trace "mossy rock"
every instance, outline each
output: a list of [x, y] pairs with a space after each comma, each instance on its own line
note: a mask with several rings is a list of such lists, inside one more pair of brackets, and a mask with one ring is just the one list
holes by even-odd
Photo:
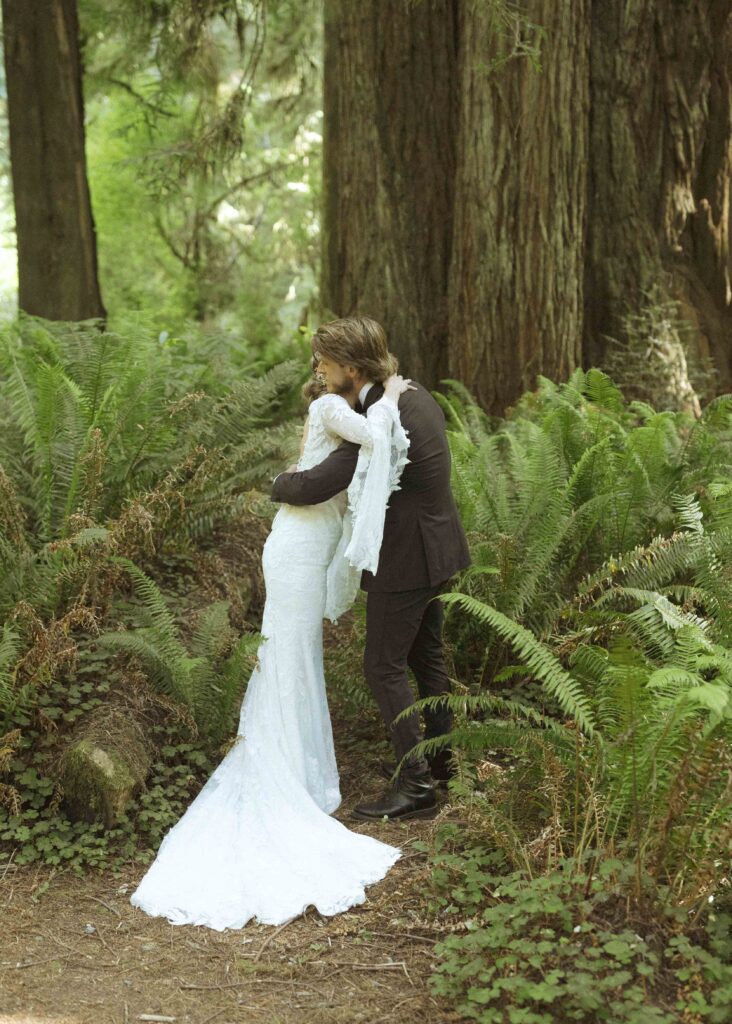
[[58, 773], [64, 793], [64, 805], [72, 819], [93, 822], [101, 821], [109, 828], [116, 822], [144, 783], [152, 763], [152, 750], [142, 728], [130, 715], [129, 710], [104, 707], [95, 710], [82, 724], [59, 760]]

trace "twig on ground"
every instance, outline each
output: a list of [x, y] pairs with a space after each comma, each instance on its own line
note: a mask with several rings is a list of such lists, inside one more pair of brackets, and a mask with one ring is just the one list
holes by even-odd
[[118, 910], [101, 899], [92, 895], [85, 895], [84, 898], [93, 900], [99, 903], [116, 916], [120, 919], [121, 916]]
[[227, 983], [216, 985], [203, 985], [180, 983], [179, 988], [183, 990], [216, 991], [235, 988], [245, 987], [251, 984], [251, 981], [243, 981], [245, 982]]
[[[98, 927], [95, 927], [94, 937], [98, 939], [107, 950], [114, 956], [114, 952], [109, 946], [101, 934]], [[117, 967], [119, 964], [119, 958], [118, 956], [116, 963]]]
[[258, 962], [263, 952], [278, 934], [292, 923], [290, 920], [275, 929], [263, 942], [253, 959], [254, 963]]
[[10, 855], [10, 857], [5, 867], [2, 877], [0, 877], [0, 882], [3, 882], [12, 864], [16, 851], [17, 850], [13, 849]]
[[[333, 977], [341, 972], [345, 968], [341, 967], [337, 967], [335, 970], [319, 979], [319, 981], [323, 982], [329, 980]], [[331, 1004], [333, 997], [331, 997]]]
[[402, 934], [397, 933], [378, 931], [369, 928], [363, 929], [370, 934], [383, 937], [400, 938], [404, 940], [422, 942], [432, 944], [439, 940], [416, 935], [408, 932], [400, 933]]
[[402, 1000], [394, 1006], [391, 1012], [394, 1017], [396, 1016], [396, 1012], [399, 1008], [407, 1003], [416, 999], [420, 999], [422, 997], [418, 994], [414, 994], [409, 996]]
[[56, 943], [71, 951], [81, 958], [91, 959], [92, 958], [91, 954], [82, 952], [68, 944], [58, 937], [53, 935], [52, 933], [49, 933], [49, 937]]
[[398, 962], [389, 962], [381, 964], [372, 964], [353, 962], [335, 962], [341, 967], [348, 967], [357, 970], [369, 970], [396, 969], [401, 970], [406, 967], [403, 960]]
[[206, 1018], [200, 1024], [208, 1024], [227, 1010], [227, 1007], [222, 1007]]
[[57, 955], [39, 960], [33, 961], [29, 961], [24, 963], [20, 962], [4, 962], [0, 965], [0, 969], [23, 969], [51, 962], [55, 960], [68, 960], [70, 955]]

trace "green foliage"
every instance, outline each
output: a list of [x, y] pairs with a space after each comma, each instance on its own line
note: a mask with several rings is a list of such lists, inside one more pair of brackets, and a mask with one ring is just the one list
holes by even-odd
[[[730, 626], [732, 546], [730, 492], [730, 402], [715, 400], [697, 420], [685, 413], [657, 413], [644, 402], [627, 403], [615, 383], [600, 370], [578, 371], [562, 386], [540, 378], [537, 390], [522, 397], [507, 420], [489, 420], [455, 381], [440, 399], [449, 421], [456, 496], [471, 545], [473, 564], [443, 598], [459, 676], [468, 683], [446, 700], [455, 715], [454, 731], [415, 748], [426, 753], [448, 746], [460, 751], [461, 776], [452, 793], [509, 863], [525, 871], [549, 870], [568, 854], [581, 859], [587, 850], [614, 851], [635, 864], [633, 899], [640, 899], [640, 877], [652, 878], [676, 900], [696, 903], [722, 886], [731, 838], [730, 740], [732, 736], [732, 636]], [[424, 707], [443, 698], [417, 702]]]
[[191, 653], [187, 650], [161, 591], [150, 578], [129, 560], [117, 558], [113, 562], [123, 567], [131, 576], [136, 594], [141, 603], [140, 615], [145, 624], [136, 629], [102, 633], [97, 640], [103, 647], [123, 651], [137, 658], [144, 665], [149, 679], [155, 687], [189, 710], [200, 731], [212, 742], [221, 742], [231, 730], [235, 711], [240, 703], [245, 682], [253, 666], [255, 652], [262, 638], [257, 634], [245, 634], [236, 642], [228, 617], [228, 602], [217, 602], [203, 611], [191, 641]]
[[526, 59], [534, 71], [542, 71], [541, 58], [542, 47], [546, 41], [547, 34], [543, 26], [530, 20], [520, 5], [510, 0], [489, 0], [485, 5], [488, 12], [487, 34], [495, 41], [496, 53], [484, 64], [478, 64], [478, 70], [484, 73], [496, 73], [512, 60], [519, 58]]
[[2, 634], [0, 638], [0, 719], [13, 713], [23, 705], [25, 695], [16, 691], [13, 669], [17, 662], [20, 648], [20, 639], [18, 634], [7, 622], [2, 625]]
[[6, 441], [0, 469], [0, 612], [8, 612], [22, 599], [43, 614], [62, 614], [79, 593], [99, 602], [105, 554], [114, 550], [139, 557], [167, 549], [178, 551], [197, 544], [221, 524], [232, 520], [251, 504], [252, 489], [281, 466], [290, 453], [295, 436], [290, 420], [302, 375], [301, 365], [284, 363], [255, 380], [208, 379], [209, 391], [190, 391], [194, 384], [200, 385], [200, 364], [176, 356], [174, 343], [162, 345], [149, 335], [105, 333], [93, 325], [55, 325], [24, 317], [0, 332], [0, 428]]
[[450, 789], [467, 827], [440, 830], [433, 855], [434, 911], [449, 920], [450, 935], [439, 946], [433, 991], [453, 1001], [464, 1017], [482, 1022], [600, 1021], [671, 1024], [682, 1013], [694, 1020], [726, 1021], [732, 1000], [726, 913], [706, 914], [714, 901], [729, 902], [732, 706], [732, 505], [730, 396], [715, 400], [696, 418], [685, 412], [656, 412], [645, 400], [627, 402], [614, 381], [594, 368], [558, 385], [540, 377], [536, 392], [524, 395], [504, 421], [487, 419], [456, 381], [440, 399], [449, 423], [455, 493], [471, 545], [473, 564], [444, 598], [459, 675], [469, 682], [446, 699], [456, 718], [452, 733], [420, 744], [417, 750], [456, 749], [459, 772]]
[[572, 675], [564, 670], [560, 663], [547, 647], [535, 638], [531, 632], [497, 610], [467, 595], [454, 593], [443, 596], [446, 604], [457, 604], [480, 622], [490, 627], [505, 641], [511, 644], [532, 676], [542, 682], [549, 695], [565, 713], [569, 716], [590, 736], [594, 731], [593, 712], [590, 702]]
[[181, 333], [192, 319], [237, 347], [245, 337], [247, 348], [268, 365], [292, 355], [292, 332], [309, 318], [309, 305], [317, 292], [322, 104], [320, 93], [320, 11], [317, 4], [279, 0], [275, 3], [140, 4], [135, 0], [82, 0], [80, 15], [85, 34], [88, 173], [97, 229], [102, 289], [113, 323], [137, 310], [159, 331]]
[[[47, 734], [29, 735], [23, 740], [16, 759], [10, 766], [19, 795], [20, 810], [15, 814], [10, 808], [0, 807], [0, 844], [13, 850], [13, 862], [19, 865], [35, 863], [69, 869], [80, 875], [94, 867], [110, 867], [116, 874], [132, 860], [146, 863], [152, 859], [165, 833], [179, 818], [214, 767], [203, 744], [180, 739], [180, 726], [160, 724], [152, 730], [159, 753], [143, 791], [132, 806], [112, 828], [81, 821], [73, 822], [65, 815], [53, 773], [53, 742]], [[70, 698], [55, 691], [47, 695], [43, 713], [55, 720], [64, 719], [74, 710], [79, 715], [101, 701], [92, 697], [71, 708], [67, 707], [76, 691], [84, 692], [92, 687], [88, 682], [73, 688]]]
[[[104, 331], [96, 324], [54, 324], [23, 317], [0, 332], [0, 427], [5, 441], [0, 469], [0, 733], [12, 738], [0, 745], [0, 802], [11, 819], [4, 823], [3, 839], [25, 858], [56, 857], [80, 867], [123, 855], [145, 822], [167, 824], [181, 801], [157, 808], [141, 799], [146, 816], [108, 835], [97, 828], [69, 823], [59, 810], [55, 765], [49, 748], [42, 747], [44, 765], [36, 764], [28, 739], [47, 739], [58, 755], [76, 721], [107, 697], [102, 681], [89, 693], [84, 661], [89, 636], [105, 630], [104, 643], [129, 651], [115, 700], [133, 699], [143, 666], [168, 712], [202, 733], [201, 748], [211, 750], [231, 732], [259, 638], [246, 627], [238, 640], [230, 626], [227, 601], [215, 601], [196, 616], [168, 606], [153, 577], [194, 563], [215, 532], [232, 525], [243, 539], [236, 568], [251, 574], [259, 559], [260, 529], [241, 530], [243, 522], [268, 513], [271, 507], [255, 489], [290, 459], [298, 437], [292, 413], [299, 412], [299, 388], [307, 361], [279, 365], [252, 379], [241, 379], [249, 355], [197, 343], [193, 331], [180, 339], [159, 339], [147, 330]], [[133, 614], [123, 610], [133, 579]], [[104, 672], [111, 673], [109, 654], [103, 650]], [[190, 766], [183, 774], [190, 781], [196, 770]]]
[[[3, 455], [3, 464], [29, 514], [31, 531], [45, 541], [68, 533], [68, 518], [83, 507], [85, 483], [89, 488], [87, 514], [109, 515], [133, 487], [147, 484], [175, 439], [174, 426], [164, 414], [167, 359], [151, 338], [122, 337], [100, 331], [91, 325], [55, 325], [24, 317], [3, 329], [0, 338], [0, 365], [3, 377], [0, 404], [3, 432], [11, 442]], [[103, 495], [97, 493], [103, 481], [88, 479], [97, 468], [100, 438], [104, 440], [104, 457], [108, 467]]]
[[3, 457], [3, 467], [28, 517], [30, 530], [43, 541], [69, 535], [72, 515], [81, 514], [100, 523], [121, 512], [123, 503], [152, 488], [160, 487], [171, 471], [192, 473], [197, 460], [207, 456], [208, 488], [197, 478], [195, 496], [198, 509], [245, 484], [250, 486], [270, 469], [273, 457], [281, 456], [288, 433], [282, 425], [293, 409], [296, 389], [304, 375], [301, 365], [283, 364], [253, 382], [230, 380], [228, 389], [217, 379], [208, 394], [189, 390], [200, 383], [197, 366], [176, 357], [174, 342], [162, 345], [149, 334], [120, 336], [89, 325], [57, 325], [24, 318], [4, 329], [0, 338], [0, 423], [9, 442]]
[[[63, 677], [51, 682], [36, 698], [33, 716], [17, 714], [9, 726], [21, 726], [22, 732], [8, 733], [6, 751], [0, 741], [0, 772], [6, 773], [13, 785], [0, 785], [0, 849], [11, 852], [15, 864], [37, 863], [71, 870], [80, 875], [94, 867], [110, 867], [116, 872], [133, 860], [145, 862], [151, 859], [165, 832], [174, 824], [213, 769], [213, 756], [221, 753], [208, 741], [195, 737], [195, 724], [173, 704], [152, 702], [111, 664], [109, 653], [94, 642], [82, 645], [71, 681]], [[130, 714], [140, 713], [140, 700], [145, 701], [145, 720], [151, 723], [150, 732], [157, 755], [143, 790], [112, 828], [69, 819], [64, 809], [63, 790], [58, 783], [56, 767], [65, 736], [92, 711], [108, 703], [112, 694], [115, 702], [131, 701]], [[223, 630], [209, 619], [200, 626], [202, 649], [214, 650]], [[246, 676], [238, 675], [239, 690]]]
[[663, 894], [645, 881], [644, 904], [635, 918], [628, 915], [626, 894], [634, 879], [636, 865], [610, 857], [560, 861], [550, 872], [532, 877], [524, 871], [507, 872], [501, 855], [479, 844], [462, 845], [456, 826], [442, 826], [432, 852], [433, 909], [450, 924], [451, 933], [435, 947], [441, 960], [431, 981], [432, 992], [454, 1002], [459, 1013], [482, 1024], [526, 1023], [547, 1024], [560, 1020], [622, 1024], [673, 1024], [681, 1011], [693, 1012], [698, 1020], [727, 1021], [732, 1003], [732, 969], [729, 965], [729, 916], [723, 913], [709, 919], [706, 930], [698, 926], [693, 938], [680, 932], [683, 916], [663, 908]]
[[[456, 498], [472, 543], [474, 565], [461, 579], [462, 589], [542, 635], [552, 632], [567, 597], [571, 597], [584, 575], [598, 571], [608, 560], [647, 542], [660, 530], [666, 531], [674, 524], [677, 497], [689, 491], [684, 485], [684, 462], [689, 452], [688, 433], [697, 429], [687, 415], [625, 408], [619, 391], [600, 370], [576, 371], [566, 384], [556, 385], [540, 377], [538, 390], [521, 398], [509, 419], [494, 425], [479, 415], [465, 392], [454, 385], [450, 400], [443, 401], [449, 420]], [[486, 666], [502, 667], [500, 653], [490, 644], [482, 656]], [[461, 637], [460, 648], [474, 654], [474, 631], [468, 629]]]

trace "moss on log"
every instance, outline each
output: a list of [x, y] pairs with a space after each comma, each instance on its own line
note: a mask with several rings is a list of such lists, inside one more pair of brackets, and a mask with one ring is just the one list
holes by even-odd
[[59, 760], [58, 773], [64, 793], [64, 804], [72, 819], [93, 822], [101, 821], [109, 828], [117, 821], [144, 782], [152, 764], [152, 749], [144, 730], [133, 716], [129, 708], [106, 706], [95, 710], [84, 721]]

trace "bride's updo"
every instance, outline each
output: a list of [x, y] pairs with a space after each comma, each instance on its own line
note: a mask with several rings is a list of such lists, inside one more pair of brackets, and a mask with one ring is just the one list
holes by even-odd
[[302, 394], [308, 406], [315, 400], [325, 394], [327, 390], [324, 379], [317, 371], [318, 361], [314, 355], [311, 361], [313, 376], [302, 386]]

